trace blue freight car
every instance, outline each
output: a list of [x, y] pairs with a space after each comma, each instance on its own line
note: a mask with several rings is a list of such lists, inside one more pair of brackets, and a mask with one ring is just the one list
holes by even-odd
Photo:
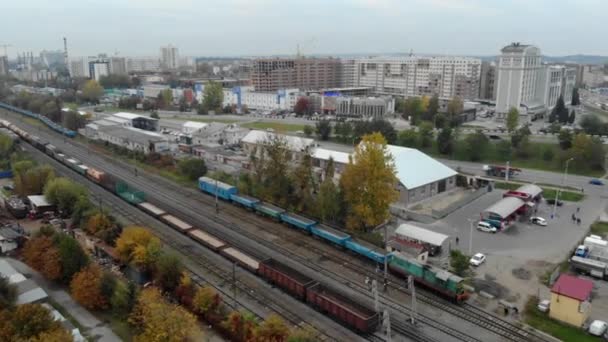
[[374, 261], [383, 264], [385, 260], [390, 261], [391, 254], [384, 251], [379, 250], [379, 248], [370, 246], [366, 246], [361, 242], [356, 242], [352, 240], [348, 240], [343, 244], [346, 248], [356, 253]]
[[245, 195], [232, 194], [231, 196], [230, 194], [230, 199], [235, 203], [239, 204], [247, 208], [254, 209], [255, 209], [255, 206], [261, 201], [258, 199]]
[[346, 241], [351, 239], [350, 235], [335, 229], [329, 227], [325, 225], [319, 224], [311, 227], [311, 231], [313, 235], [317, 236], [323, 239], [331, 242], [340, 246], [343, 246]]
[[279, 207], [266, 203], [260, 202], [255, 206], [255, 210], [260, 213], [268, 216], [273, 218], [277, 220], [281, 220], [281, 214], [285, 212], [285, 210]]
[[298, 228], [302, 229], [306, 231], [310, 231], [310, 228], [317, 224], [317, 222], [295, 214], [291, 213], [281, 213], [280, 217], [282, 221]]
[[203, 191], [212, 195], [230, 201], [230, 196], [237, 193], [237, 188], [233, 186], [216, 180], [208, 177], [199, 177], [199, 188]]

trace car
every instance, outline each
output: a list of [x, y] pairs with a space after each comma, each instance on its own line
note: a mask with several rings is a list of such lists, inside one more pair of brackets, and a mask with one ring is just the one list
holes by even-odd
[[479, 221], [477, 225], [477, 229], [481, 231], [493, 233], [495, 233], [497, 232], [497, 228], [490, 224], [490, 223], [483, 221]]
[[537, 309], [542, 312], [548, 312], [550, 309], [550, 300], [546, 300], [546, 299], [540, 301], [537, 306]]
[[606, 332], [608, 328], [608, 323], [605, 322], [600, 320], [594, 320], [590, 325], [588, 331], [591, 335], [598, 336], [603, 336]]
[[546, 199], [546, 203], [549, 205], [555, 205], [557, 203], [557, 206], [560, 207], [564, 204], [563, 203], [561, 200], [557, 200], [557, 202], [556, 201], [555, 199]]
[[589, 184], [594, 185], [603, 186], [604, 184], [602, 180], [598, 179], [591, 179], [589, 182]]
[[544, 218], [536, 216], [533, 216], [532, 218], [531, 216], [529, 221], [534, 224], [541, 226], [547, 226], [547, 222]]
[[471, 257], [470, 261], [469, 261], [472, 266], [479, 266], [485, 262], [486, 258], [487, 257], [483, 254], [481, 253], [477, 253]]

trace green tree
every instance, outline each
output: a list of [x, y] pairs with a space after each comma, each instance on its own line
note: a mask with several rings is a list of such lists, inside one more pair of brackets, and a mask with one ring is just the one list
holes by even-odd
[[580, 119], [579, 124], [584, 131], [586, 133], [590, 135], [598, 135], [602, 134], [602, 122], [600, 118], [596, 115], [585, 115]]
[[517, 128], [519, 119], [519, 112], [516, 107], [511, 107], [508, 113], [507, 112], [506, 124], [508, 132], [510, 133], [514, 132]]
[[586, 165], [591, 168], [597, 170], [602, 170], [603, 168], [605, 157], [605, 152], [602, 144], [600, 140], [596, 138], [592, 138], [584, 133], [579, 133], [574, 138], [572, 144], [572, 154], [577, 162], [573, 163], [575, 164]]
[[510, 142], [505, 140], [501, 140], [501, 141], [497, 143], [496, 148], [497, 153], [500, 160], [507, 161], [511, 159], [512, 151], [512, 147]]
[[77, 130], [84, 127], [86, 124], [86, 118], [82, 115], [76, 111], [70, 111], [72, 110], [65, 112], [64, 111], [62, 116], [63, 126], [69, 129], [73, 130]]
[[169, 253], [162, 253], [156, 262], [155, 269], [155, 281], [164, 291], [173, 292], [178, 285], [184, 269], [183, 265], [177, 255]]
[[407, 147], [417, 148], [419, 147], [420, 137], [418, 132], [414, 129], [407, 129], [409, 130], [404, 130], [399, 133], [398, 137], [398, 141], [399, 145]]
[[332, 128], [331, 124], [329, 120], [322, 120], [316, 123], [316, 133], [319, 137], [320, 139], [324, 141], [328, 140], [331, 134]]
[[560, 124], [556, 121], [554, 121], [550, 124], [549, 128], [549, 132], [552, 134], [558, 134], [562, 128]]
[[303, 129], [303, 132], [306, 137], [311, 137], [314, 132], [314, 131], [313, 127], [309, 125], [305, 125]]
[[292, 158], [287, 142], [284, 137], [274, 134], [268, 136], [262, 147], [262, 152], [257, 160], [253, 163], [254, 167], [261, 177], [265, 195], [265, 197], [278, 204], [284, 206], [286, 205], [291, 191], [291, 182], [289, 178], [289, 163]]
[[437, 139], [437, 144], [439, 152], [439, 153], [447, 155], [452, 153], [453, 149], [454, 142], [452, 134], [452, 129], [448, 127], [444, 127], [440, 132]]
[[132, 309], [135, 304], [137, 297], [137, 288], [135, 284], [131, 282], [117, 281], [114, 287], [114, 291], [110, 300], [111, 307], [114, 314], [120, 317], [126, 317], [130, 313]]
[[561, 129], [559, 133], [558, 138], [559, 144], [562, 150], [567, 150], [571, 148], [572, 146], [573, 136], [571, 131], [566, 129]]
[[332, 158], [330, 158], [325, 169], [324, 179], [319, 188], [316, 203], [317, 211], [316, 209], [317, 214], [321, 219], [323, 221], [329, 221], [336, 222], [338, 221], [341, 207], [340, 206], [342, 202], [340, 190], [335, 184], [333, 179], [334, 175], [334, 162]]
[[88, 80], [84, 85], [82, 89], [82, 95], [85, 100], [95, 103], [98, 103], [100, 99], [104, 92], [103, 88], [97, 81], [93, 80]]
[[58, 248], [62, 272], [62, 281], [66, 284], [70, 282], [74, 274], [76, 274], [89, 264], [89, 259], [86, 253], [75, 239], [66, 234], [56, 234], [54, 238], [55, 244]]
[[160, 117], [157, 111], [152, 111], [152, 113], [150, 115], [151, 118], [159, 120], [157, 119], [160, 119]]
[[563, 124], [568, 122], [569, 114], [564, 102], [563, 96], [560, 95], [560, 96], [557, 101], [555, 106], [552, 110], [550, 117], [551, 118], [555, 119], [553, 121], [557, 120], [558, 121]]
[[44, 188], [44, 196], [50, 203], [57, 206], [58, 210], [65, 212], [71, 215], [74, 206], [80, 197], [87, 195], [87, 190], [81, 185], [73, 182], [66, 178], [54, 178], [48, 182]]
[[550, 162], [554, 160], [555, 154], [552, 148], [550, 147], [548, 147], [544, 149], [542, 157], [544, 161]]
[[419, 125], [419, 143], [418, 145], [422, 148], [427, 148], [431, 146], [434, 139], [434, 135], [433, 128], [432, 124], [429, 122], [424, 122]]
[[430, 98], [429, 102], [428, 109], [429, 120], [433, 120], [436, 115], [438, 114], [439, 110], [439, 98], [437, 94], [435, 94]]
[[203, 102], [202, 104], [206, 111], [212, 110], [220, 113], [223, 100], [223, 90], [221, 84], [213, 81], [209, 81], [205, 86], [204, 91]]
[[58, 101], [53, 100], [49, 100], [51, 101], [47, 101], [41, 109], [40, 114], [47, 117], [48, 118], [54, 122], [60, 122], [61, 118], [61, 107]]
[[455, 117], [463, 112], [464, 106], [463, 102], [459, 97], [455, 96], [448, 102], [447, 109], [446, 113], [447, 113], [450, 120], [451, 122]]
[[337, 123], [334, 129], [335, 133], [338, 138], [338, 140], [342, 142], [343, 143], [349, 143], [349, 144], [353, 142], [352, 134], [353, 132], [353, 128], [351, 123], [349, 122], [344, 122], [340, 123]]
[[469, 261], [470, 257], [464, 254], [460, 250], [454, 249], [450, 251], [450, 265], [453, 272], [458, 275], [462, 277], [466, 276], [470, 266]]
[[578, 88], [574, 87], [576, 88], [573, 88], [571, 104], [572, 106], [576, 106], [580, 105], [580, 98], [578, 90]]
[[0, 310], [11, 308], [15, 305], [18, 295], [18, 290], [16, 285], [9, 282], [9, 279], [6, 277], [0, 277]]
[[474, 161], [480, 161], [484, 157], [489, 146], [489, 141], [486, 135], [480, 131], [474, 133], [467, 136], [464, 140], [464, 144], [466, 153], [469, 160]]
[[347, 226], [353, 230], [364, 230], [379, 225], [389, 218], [389, 207], [398, 197], [398, 192], [394, 189], [397, 181], [393, 157], [388, 151], [384, 137], [378, 133], [364, 136], [361, 143], [356, 148], [352, 160], [347, 164], [341, 177], [340, 182], [348, 208]]
[[411, 97], [406, 99], [404, 105], [404, 110], [403, 119], [410, 120], [411, 124], [415, 124], [419, 121], [421, 116], [423, 113], [423, 107], [421, 98], [417, 97]]
[[178, 161], [178, 167], [179, 173], [185, 177], [190, 180], [196, 180], [203, 176], [207, 173], [207, 168], [205, 163], [203, 159], [197, 158], [186, 158]]
[[574, 109], [572, 109], [570, 113], [570, 115], [568, 119], [568, 122], [569, 124], [573, 124], [575, 122], [576, 114]]
[[313, 200], [312, 195], [315, 190], [315, 186], [313, 178], [312, 161], [312, 157], [306, 152], [300, 159], [299, 163], [294, 170], [291, 177], [293, 182], [293, 195], [294, 199], [290, 202], [295, 206], [297, 211], [307, 211], [313, 207]]

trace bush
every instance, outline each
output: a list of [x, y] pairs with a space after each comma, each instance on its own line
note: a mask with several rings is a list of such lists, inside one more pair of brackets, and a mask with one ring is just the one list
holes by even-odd
[[190, 180], [196, 180], [200, 177], [204, 176], [207, 172], [207, 168], [204, 160], [197, 158], [188, 158], [182, 160], [178, 162], [178, 169], [180, 174]]

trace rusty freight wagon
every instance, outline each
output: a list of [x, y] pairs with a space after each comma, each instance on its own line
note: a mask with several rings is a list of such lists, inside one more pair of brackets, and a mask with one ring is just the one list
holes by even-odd
[[306, 296], [306, 288], [316, 282], [311, 278], [274, 259], [268, 259], [261, 262], [259, 267], [258, 274], [267, 280], [272, 284], [277, 286], [300, 300], [305, 300]]

